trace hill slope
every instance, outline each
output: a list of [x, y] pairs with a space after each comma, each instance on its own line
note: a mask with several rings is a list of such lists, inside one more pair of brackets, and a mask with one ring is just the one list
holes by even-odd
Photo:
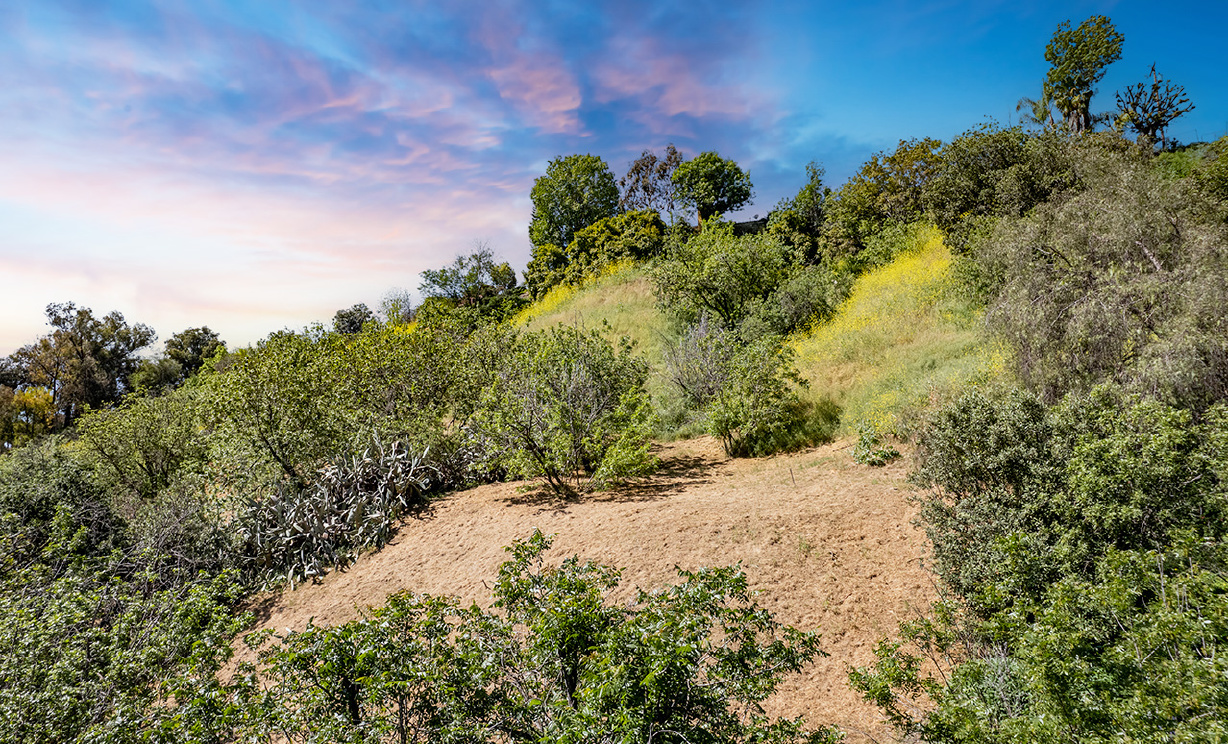
[[573, 501], [521, 489], [523, 484], [495, 484], [457, 493], [436, 502], [430, 512], [404, 524], [393, 542], [381, 552], [364, 557], [347, 572], [330, 574], [319, 584], [265, 597], [258, 611], [263, 627], [303, 629], [310, 617], [322, 625], [355, 618], [359, 607], [382, 603], [387, 595], [401, 589], [454, 596], [487, 604], [498, 566], [506, 557], [501, 548], [537, 528], [557, 535], [552, 557], [578, 554], [583, 558], [625, 567], [622, 595], [630, 597], [634, 587], [654, 588], [676, 580], [675, 566], [687, 569], [741, 562], [761, 600], [783, 622], [823, 633], [822, 648], [831, 655], [785, 683], [770, 705], [774, 713], [805, 715], [814, 723], [837, 723], [849, 729], [851, 741], [865, 740], [865, 732], [880, 740], [888, 733], [876, 709], [858, 699], [845, 683], [848, 666], [869, 662], [873, 643], [931, 600], [930, 580], [920, 566], [924, 537], [909, 524], [913, 516], [903, 463], [877, 470], [853, 464], [846, 443], [760, 460], [727, 460], [716, 440], [702, 438], [661, 446], [662, 472], [642, 484]]

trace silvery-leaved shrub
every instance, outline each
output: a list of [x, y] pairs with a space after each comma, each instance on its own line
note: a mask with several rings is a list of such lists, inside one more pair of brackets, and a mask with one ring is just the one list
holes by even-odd
[[283, 579], [293, 584], [322, 576], [332, 567], [346, 567], [365, 549], [380, 549], [391, 539], [393, 523], [409, 509], [421, 504], [431, 487], [433, 470], [426, 462], [426, 451], [415, 453], [403, 442], [395, 441], [386, 445], [377, 438], [361, 452], [331, 459], [304, 488], [285, 482], [270, 493], [249, 499], [238, 525], [245, 548], [245, 561], [254, 578], [266, 585]]

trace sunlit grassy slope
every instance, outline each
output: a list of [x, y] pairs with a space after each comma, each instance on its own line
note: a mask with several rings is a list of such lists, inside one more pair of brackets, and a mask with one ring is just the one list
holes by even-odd
[[[917, 414], [929, 404], [955, 396], [964, 385], [985, 383], [1003, 376], [1006, 365], [1001, 348], [984, 337], [979, 309], [965, 299], [952, 272], [952, 257], [936, 227], [909, 228], [895, 260], [858, 278], [847, 301], [832, 318], [791, 339], [798, 369], [811, 384], [804, 394], [816, 403], [826, 399], [841, 406], [840, 429], [851, 434], [863, 423], [881, 432], [907, 434]], [[677, 329], [656, 305], [653, 285], [643, 265], [619, 264], [580, 287], [559, 286], [517, 316], [514, 324], [535, 331], [561, 323], [600, 330], [613, 341], [624, 335], [635, 342], [637, 351], [650, 366], [649, 393], [659, 402], [673, 399], [663, 374], [666, 345], [677, 336]], [[670, 438], [699, 430], [685, 429], [660, 432]]]
[[524, 310], [513, 320], [513, 324], [537, 331], [560, 323], [602, 331], [612, 342], [624, 336], [634, 341], [636, 351], [650, 366], [649, 392], [656, 397], [663, 389], [664, 347], [674, 335], [669, 319], [658, 310], [652, 283], [643, 264], [622, 263], [611, 267], [601, 275], [587, 281], [581, 287], [557, 286], [539, 301]]
[[952, 257], [936, 228], [922, 228], [914, 232], [908, 248], [890, 263], [858, 278], [849, 297], [832, 318], [793, 339], [799, 370], [811, 383], [807, 396], [830, 398], [842, 407], [841, 428], [848, 433], [864, 423], [878, 431], [907, 433], [911, 416], [932, 402], [950, 397], [962, 387], [1001, 378], [1006, 365], [1002, 349], [984, 336], [979, 310], [964, 298], [952, 273]]

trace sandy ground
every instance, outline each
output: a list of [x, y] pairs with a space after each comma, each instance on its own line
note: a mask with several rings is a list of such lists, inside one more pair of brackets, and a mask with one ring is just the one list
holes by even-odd
[[854, 464], [848, 441], [795, 454], [756, 460], [729, 460], [714, 439], [702, 438], [661, 446], [662, 472], [636, 487], [567, 501], [514, 484], [484, 486], [443, 497], [426, 513], [405, 523], [385, 550], [363, 557], [347, 571], [330, 575], [320, 583], [262, 598], [256, 606], [259, 625], [279, 630], [303, 628], [312, 617], [318, 625], [353, 620], [360, 607], [380, 604], [388, 594], [401, 590], [452, 595], [487, 606], [505, 546], [538, 528], [555, 536], [552, 558], [575, 554], [585, 559], [624, 567], [624, 587], [654, 588], [675, 582], [675, 566], [688, 569], [741, 562], [761, 602], [786, 624], [820, 631], [827, 656], [785, 682], [767, 706], [772, 714], [805, 715], [813, 725], [835, 723], [849, 732], [849, 741], [889, 741], [893, 738], [881, 715], [847, 687], [847, 669], [870, 662], [874, 643], [931, 602], [934, 588], [920, 564], [925, 536], [910, 523], [916, 511], [908, 501], [907, 465], [901, 462], [879, 469]]

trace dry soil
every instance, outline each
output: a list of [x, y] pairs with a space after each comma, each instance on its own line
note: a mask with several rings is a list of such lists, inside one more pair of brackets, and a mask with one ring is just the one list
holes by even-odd
[[849, 741], [889, 741], [893, 738], [881, 715], [847, 687], [847, 669], [870, 662], [875, 641], [894, 632], [898, 622], [927, 607], [934, 594], [930, 578], [921, 565], [925, 535], [910, 523], [915, 515], [903, 460], [879, 469], [855, 464], [848, 441], [793, 454], [763, 459], [733, 460], [725, 457], [717, 440], [702, 438], [660, 446], [661, 472], [643, 484], [566, 501], [519, 483], [483, 486], [440, 498], [427, 512], [405, 521], [390, 545], [317, 583], [261, 598], [256, 606], [259, 625], [279, 630], [303, 628], [311, 617], [319, 625], [353, 620], [361, 607], [381, 604], [386, 596], [400, 590], [452, 595], [487, 606], [505, 546], [537, 529], [556, 536], [551, 558], [569, 555], [624, 567], [624, 590], [656, 588], [676, 581], [676, 569], [741, 563], [761, 601], [782, 622], [804, 629], [819, 629], [827, 656], [785, 681], [767, 707], [774, 714], [805, 715], [812, 724], [837, 723], [849, 733]]

